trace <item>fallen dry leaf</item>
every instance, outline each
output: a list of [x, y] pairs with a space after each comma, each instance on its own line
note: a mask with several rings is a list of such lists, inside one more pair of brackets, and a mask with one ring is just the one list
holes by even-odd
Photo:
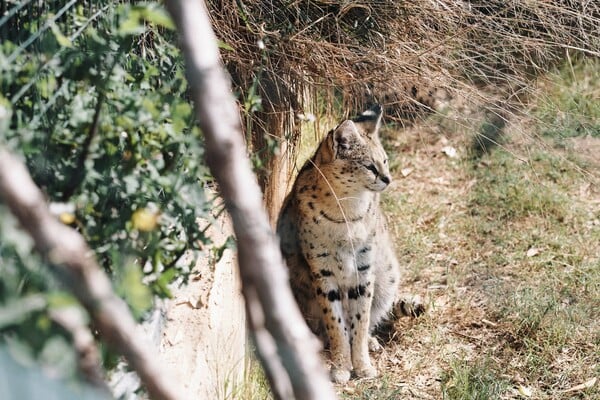
[[529, 257], [533, 257], [539, 254], [540, 252], [541, 251], [537, 248], [533, 247], [529, 249], [528, 249], [526, 253], [526, 256]]
[[583, 383], [562, 391], [562, 393], [569, 393], [581, 391], [591, 388], [595, 385], [597, 381], [597, 377], [595, 377]]
[[531, 397], [533, 393], [532, 389], [521, 385], [520, 384], [517, 388], [519, 394], [525, 397]]
[[441, 150], [444, 154], [450, 158], [456, 158], [457, 156], [457, 149], [452, 146], [444, 146]]
[[414, 170], [414, 168], [408, 167], [406, 168], [404, 168], [400, 171], [402, 176], [405, 177], [406, 177], [411, 174]]

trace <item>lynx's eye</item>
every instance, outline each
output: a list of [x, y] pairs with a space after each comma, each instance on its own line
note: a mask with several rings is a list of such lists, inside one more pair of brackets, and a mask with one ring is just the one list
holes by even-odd
[[372, 172], [375, 176], [378, 176], [379, 174], [379, 172], [374, 164], [369, 164], [371, 165], [366, 166], [366, 170], [367, 169]]

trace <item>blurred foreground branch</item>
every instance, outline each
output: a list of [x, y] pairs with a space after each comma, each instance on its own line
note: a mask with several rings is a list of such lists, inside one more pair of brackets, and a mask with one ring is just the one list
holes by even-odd
[[186, 58], [187, 75], [198, 118], [205, 137], [207, 161], [213, 175], [219, 184], [220, 190], [233, 221], [234, 229], [238, 242], [238, 258], [247, 312], [256, 343], [259, 355], [276, 398], [283, 399], [335, 399], [335, 393], [318, 355], [318, 342], [306, 325], [290, 291], [283, 259], [263, 206], [261, 193], [246, 153], [238, 110], [231, 92], [231, 83], [221, 63], [216, 38], [212, 30], [205, 6], [200, 0], [167, 0], [166, 5], [181, 35], [182, 45]]
[[31, 178], [23, 163], [4, 149], [0, 147], [0, 196], [25, 229], [33, 239], [37, 250], [52, 267], [53, 271], [85, 307], [104, 341], [126, 357], [131, 367], [137, 372], [152, 398], [164, 400], [178, 400], [183, 398], [174, 388], [174, 382], [170, 382], [165, 371], [160, 368], [156, 356], [143, 338], [136, 335], [136, 324], [125, 303], [114, 293], [109, 279], [94, 259], [93, 254], [80, 234], [61, 223], [49, 213], [44, 197]]
[[70, 333], [74, 347], [78, 356], [78, 368], [80, 372], [87, 381], [96, 387], [110, 394], [110, 389], [105, 381], [104, 371], [101, 367], [101, 356], [92, 333], [87, 325], [79, 308], [73, 307], [63, 307], [50, 311], [50, 318], [68, 332]]

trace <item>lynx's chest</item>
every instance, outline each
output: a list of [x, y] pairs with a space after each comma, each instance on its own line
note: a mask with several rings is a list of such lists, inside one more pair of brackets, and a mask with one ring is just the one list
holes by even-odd
[[332, 195], [315, 197], [309, 194], [304, 196], [301, 193], [298, 197], [299, 222], [307, 229], [322, 233], [332, 240], [341, 241], [366, 239], [376, 227], [376, 222], [379, 211], [379, 197], [376, 193], [366, 192], [365, 193], [336, 196]]

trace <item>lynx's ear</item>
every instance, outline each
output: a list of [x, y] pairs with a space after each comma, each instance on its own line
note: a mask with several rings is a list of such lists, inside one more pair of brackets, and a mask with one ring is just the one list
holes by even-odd
[[335, 146], [333, 140], [333, 131], [330, 131], [326, 137], [321, 143], [318, 148], [313, 159], [315, 164], [318, 165], [326, 164], [332, 162], [335, 158]]
[[336, 153], [342, 150], [349, 150], [352, 142], [360, 135], [354, 122], [350, 120], [346, 120], [339, 125], [333, 132], [333, 137]]
[[355, 118], [353, 120], [360, 131], [364, 134], [369, 137], [376, 137], [380, 128], [383, 111], [381, 105], [376, 104]]
[[338, 157], [340, 152], [350, 150], [354, 143], [358, 140], [360, 140], [360, 135], [354, 122], [349, 120], [346, 120], [333, 130], [329, 132], [327, 136], [320, 145], [315, 156], [314, 160], [316, 164], [324, 164], [332, 162]]

